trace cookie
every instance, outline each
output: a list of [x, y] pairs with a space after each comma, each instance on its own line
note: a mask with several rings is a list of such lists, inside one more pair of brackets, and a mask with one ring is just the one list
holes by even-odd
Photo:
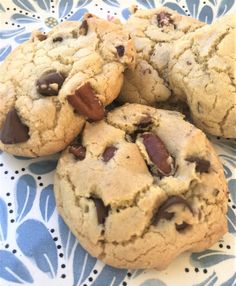
[[39, 32], [34, 32], [30, 40], [18, 47], [4, 62], [0, 67], [0, 149], [13, 154], [32, 157], [47, 155], [63, 149], [79, 134], [86, 119], [97, 121], [104, 118], [105, 106], [112, 102], [118, 95], [123, 81], [123, 73], [125, 68], [134, 64], [135, 54], [133, 43], [128, 34], [121, 25], [116, 24], [100, 19], [88, 13], [82, 22], [65, 22], [59, 25], [47, 34]]
[[124, 84], [119, 99], [123, 102], [129, 102], [146, 104], [151, 105], [155, 105], [156, 102], [165, 101], [170, 98], [172, 94], [168, 78], [168, 70], [169, 54], [176, 40], [203, 26], [204, 24], [193, 18], [181, 15], [174, 11], [165, 7], [148, 10], [137, 10], [128, 20], [125, 26], [133, 37], [135, 42], [135, 47], [137, 51], [137, 61], [134, 70], [130, 69], [126, 69]]
[[236, 51], [235, 47], [236, 31], [236, 13], [219, 19], [213, 24], [202, 28], [191, 34], [185, 36], [175, 43], [171, 55], [169, 66], [169, 75], [170, 83], [174, 92], [179, 98], [186, 99], [188, 104], [195, 124], [204, 131], [214, 135], [232, 138], [236, 138]]
[[186, 250], [195, 251], [200, 251], [212, 245], [227, 231], [227, 221], [225, 216], [227, 209], [227, 187], [222, 166], [218, 159], [216, 154], [203, 132], [184, 120], [180, 113], [173, 111], [160, 110], [142, 105], [134, 104], [128, 104], [111, 111], [104, 120], [94, 123], [87, 123], [80, 137], [62, 154], [56, 171], [54, 188], [58, 210], [72, 231], [86, 250], [106, 263], [116, 267], [127, 268], [149, 268], [164, 269], [178, 255]]

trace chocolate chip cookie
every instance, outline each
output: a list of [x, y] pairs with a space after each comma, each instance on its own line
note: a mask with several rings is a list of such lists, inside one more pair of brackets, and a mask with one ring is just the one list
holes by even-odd
[[236, 138], [236, 46], [235, 42], [236, 36], [236, 15], [235, 13], [217, 20], [214, 24], [202, 28], [191, 34], [187, 35], [176, 42], [173, 48], [169, 64], [169, 75], [170, 83], [175, 94], [179, 97], [186, 98], [189, 107], [194, 121], [198, 127], [207, 132], [214, 135], [232, 138]]
[[218, 159], [216, 154], [203, 132], [184, 120], [180, 113], [172, 111], [160, 110], [137, 104], [128, 104], [110, 112], [105, 119], [99, 122], [91, 123], [87, 122], [81, 136], [67, 148], [60, 158], [55, 177], [55, 191], [57, 206], [60, 213], [73, 232], [88, 252], [107, 263], [116, 267], [127, 268], [149, 268], [164, 269], [178, 255], [186, 250], [195, 251], [200, 251], [210, 246], [218, 240], [227, 230], [226, 212], [227, 208], [227, 187], [222, 166]]
[[123, 82], [123, 73], [125, 68], [133, 64], [135, 57], [133, 43], [128, 34], [121, 25], [102, 20], [88, 13], [82, 22], [65, 22], [59, 25], [47, 34], [39, 32], [34, 32], [30, 40], [18, 47], [5, 61], [0, 67], [0, 149], [18, 155], [33, 157], [47, 155], [63, 149], [81, 130], [85, 120], [96, 121], [104, 117], [105, 107], [117, 97]]
[[124, 84], [119, 99], [123, 102], [129, 102], [153, 105], [157, 102], [164, 101], [171, 97], [171, 90], [168, 78], [168, 70], [169, 54], [175, 42], [186, 34], [189, 34], [205, 24], [193, 18], [181, 15], [174, 11], [164, 7], [162, 7], [157, 9], [133, 11], [134, 13], [128, 20], [125, 26], [133, 37], [135, 42], [135, 47], [137, 51], [137, 61], [134, 70], [130, 69], [126, 69]]

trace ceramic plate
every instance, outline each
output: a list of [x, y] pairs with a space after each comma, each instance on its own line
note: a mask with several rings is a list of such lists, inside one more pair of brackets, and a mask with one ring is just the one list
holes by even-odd
[[[186, 253], [177, 258], [165, 271], [115, 269], [102, 263], [88, 254], [80, 245], [59, 216], [55, 207], [55, 199], [53, 193], [53, 175], [57, 162], [58, 155], [35, 159], [12, 156], [0, 151], [0, 286], [22, 285], [80, 286], [116, 286], [120, 285], [137, 286], [178, 286], [183, 285], [190, 286], [229, 286], [236, 285], [236, 168], [236, 142], [231, 140], [212, 138], [211, 139], [224, 165], [225, 174], [227, 178], [230, 192], [229, 206], [227, 215], [229, 231], [221, 240], [210, 249], [200, 253]], [[118, 17], [124, 22], [130, 15], [128, 8], [131, 4], [135, 4], [144, 9], [156, 7], [162, 5], [167, 6], [185, 15], [190, 15], [208, 23], [234, 10], [236, 5], [234, 0], [180, 0], [172, 1], [162, 0], [158, 1], [150, 0], [129, 1], [107, 0], [99, 1], [78, 0], [0, 0], [0, 62], [17, 46], [28, 39], [32, 30], [37, 29], [48, 31], [60, 22], [67, 20], [78, 20], [88, 11], [110, 20], [114, 17]]]

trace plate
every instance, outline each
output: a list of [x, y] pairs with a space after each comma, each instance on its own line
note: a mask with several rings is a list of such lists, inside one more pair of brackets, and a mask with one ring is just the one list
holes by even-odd
[[[175, 285], [213, 286], [217, 285], [226, 286], [236, 285], [236, 150], [236, 141], [211, 137], [212, 141], [223, 164], [230, 191], [229, 205], [227, 214], [229, 231], [223, 238], [210, 249], [200, 253], [185, 253], [178, 257], [165, 271], [116, 269], [106, 265], [89, 255], [80, 245], [59, 216], [55, 207], [55, 199], [53, 193], [53, 175], [57, 163], [58, 155], [35, 159], [29, 159], [10, 155], [0, 151], [0, 286], [22, 285], [41, 285], [62, 286], [67, 285], [80, 286], [119, 286], [170, 286]], [[126, 1], [110, 0], [97, 1], [85, 0], [2, 0], [0, 4], [0, 62], [17, 46], [28, 39], [32, 30], [37, 29], [48, 31], [60, 22], [67, 20], [79, 20], [85, 12], [91, 12], [109, 20], [117, 17], [124, 21], [130, 16], [128, 8], [131, 4], [135, 4], [144, 9], [152, 8], [164, 5], [176, 10], [181, 14], [190, 15], [208, 23], [234, 10], [236, 5], [234, 0], [210, 0], [206, 1], [194, 0], [159, 1], [149, 0]]]

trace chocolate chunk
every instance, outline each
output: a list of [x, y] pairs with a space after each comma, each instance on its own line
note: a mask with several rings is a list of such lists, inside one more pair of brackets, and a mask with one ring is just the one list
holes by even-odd
[[182, 222], [184, 223], [177, 225], [179, 224], [175, 224], [176, 229], [177, 231], [181, 231], [185, 229], [190, 225], [185, 222]]
[[154, 163], [157, 168], [158, 171], [163, 175], [170, 175], [172, 168], [171, 163], [172, 159], [166, 147], [160, 138], [156, 135], [152, 133], [146, 133], [141, 135], [143, 139], [143, 143], [149, 156], [150, 160]]
[[141, 129], [145, 129], [149, 127], [152, 123], [152, 119], [151, 116], [148, 115], [144, 116], [143, 116], [137, 124], [134, 125], [138, 127], [137, 128]]
[[171, 15], [170, 13], [162, 12], [158, 14], [157, 15], [157, 19], [158, 27], [169, 26], [171, 24], [173, 24], [173, 19], [171, 19]]
[[15, 108], [13, 108], [7, 113], [5, 121], [3, 124], [2, 129], [0, 135], [1, 140], [3, 144], [13, 144], [25, 142], [29, 139], [29, 129], [26, 125], [22, 123], [20, 118], [19, 117]]
[[63, 40], [63, 38], [59, 36], [60, 37], [57, 37], [53, 39], [53, 43], [58, 42], [62, 42]]
[[73, 154], [76, 158], [76, 159], [80, 160], [80, 161], [85, 159], [86, 155], [86, 148], [81, 145], [78, 145], [74, 144], [76, 145], [71, 145], [69, 148], [69, 152]]
[[104, 107], [102, 103], [96, 95], [90, 83], [88, 82], [87, 82], [76, 90], [74, 94], [67, 97], [68, 101], [74, 108], [78, 113], [94, 121], [97, 121], [103, 119], [105, 114], [105, 110]]
[[120, 46], [116, 46], [117, 53], [119, 57], [125, 56], [124, 55], [125, 49], [123, 45], [118, 45]]
[[196, 171], [200, 173], [208, 173], [210, 168], [210, 162], [207, 160], [195, 157], [189, 157], [185, 160], [192, 163], [196, 163]]
[[88, 29], [88, 24], [87, 20], [83, 20], [83, 21], [79, 29], [79, 34], [82, 35], [87, 35]]
[[63, 75], [59, 72], [54, 71], [46, 74], [43, 74], [38, 80], [36, 84], [37, 91], [42, 95], [47, 96], [53, 96], [58, 95], [60, 89], [65, 79]]
[[106, 217], [108, 216], [109, 208], [110, 207], [106, 207], [101, 199], [97, 198], [91, 198], [93, 201], [95, 205], [97, 213], [97, 216], [98, 224], [104, 224], [105, 222]]
[[178, 196], [171, 196], [162, 204], [154, 215], [152, 219], [152, 224], [157, 225], [160, 219], [164, 218], [165, 219], [170, 219], [173, 217], [173, 213], [169, 213], [168, 215], [167, 209], [173, 205], [181, 204], [185, 205], [193, 214], [193, 210], [191, 206], [188, 202], [188, 201]]
[[36, 36], [39, 41], [43, 41], [47, 39], [47, 35], [40, 33], [38, 33], [37, 36]]
[[107, 147], [106, 148], [103, 153], [102, 155], [102, 159], [104, 162], [108, 162], [113, 156], [114, 158], [115, 152], [116, 152], [118, 148], [116, 148], [116, 147], [112, 145]]

